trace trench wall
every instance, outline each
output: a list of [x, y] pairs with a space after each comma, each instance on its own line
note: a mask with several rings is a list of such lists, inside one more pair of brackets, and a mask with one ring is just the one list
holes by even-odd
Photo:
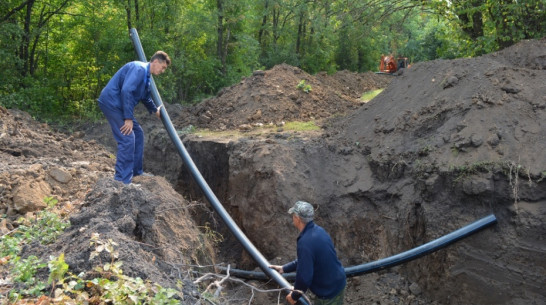
[[[439, 170], [422, 170], [390, 160], [374, 160], [360, 151], [339, 147], [328, 147], [318, 144], [298, 142], [287, 143], [256, 141], [228, 142], [193, 139], [183, 141], [191, 156], [216, 195], [251, 241], [272, 262], [285, 262], [295, 257], [295, 242], [297, 235], [286, 212], [295, 200], [307, 200], [317, 207], [317, 222], [330, 233], [344, 265], [356, 265], [390, 256], [420, 245], [446, 234], [493, 212], [499, 220], [497, 225], [437, 252], [396, 268], [401, 274], [420, 284], [426, 296], [443, 304], [516, 304], [525, 300], [546, 298], [542, 289], [546, 284], [544, 277], [546, 266], [544, 240], [546, 230], [542, 223], [546, 198], [544, 181], [530, 183], [520, 178], [518, 186], [503, 171], [477, 172], [462, 178], [456, 173]], [[150, 148], [156, 157], [145, 161], [156, 174], [165, 176], [181, 193], [190, 198], [203, 200], [200, 191], [184, 168], [179, 158], [160, 137], [152, 138]], [[224, 251], [236, 268], [255, 269], [253, 262], [233, 240], [226, 236]], [[517, 187], [518, 201], [513, 199]], [[210, 217], [203, 217], [200, 221], [210, 221]], [[228, 235], [219, 224], [218, 230]]]

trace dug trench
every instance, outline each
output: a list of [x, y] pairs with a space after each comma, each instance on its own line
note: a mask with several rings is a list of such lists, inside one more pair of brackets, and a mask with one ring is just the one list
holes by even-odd
[[[498, 217], [498, 224], [435, 253], [376, 275], [365, 275], [350, 279], [346, 299], [347, 304], [530, 304], [543, 298], [541, 267], [544, 263], [540, 243], [544, 229], [534, 200], [545, 195], [535, 193], [542, 187], [520, 182], [518, 204], [511, 197], [513, 186], [501, 167], [463, 177], [460, 172], [423, 171], [390, 161], [371, 159], [366, 149], [328, 146], [320, 139], [304, 139], [296, 134], [286, 138], [280, 137], [248, 139], [236, 142], [188, 137], [185, 142], [198, 167], [213, 190], [240, 227], [265, 257], [276, 263], [285, 262], [295, 257], [295, 242], [297, 235], [286, 212], [294, 200], [307, 200], [314, 203], [317, 209], [317, 223], [323, 225], [331, 235], [344, 266], [352, 266], [394, 255], [438, 238], [491, 213]], [[220, 222], [214, 228], [226, 238], [219, 248], [216, 258], [236, 269], [255, 270], [256, 265]], [[180, 174], [170, 180], [186, 198], [202, 198], [200, 190], [179, 161], [169, 166], [181, 169]], [[168, 149], [159, 161], [177, 152]], [[167, 175], [159, 165], [153, 168], [161, 175]], [[214, 223], [208, 216], [197, 221]], [[379, 285], [386, 279], [390, 279], [389, 285]], [[150, 167], [155, 161], [149, 160]]]
[[[283, 263], [295, 258], [296, 232], [286, 211], [297, 199], [311, 202], [316, 208], [316, 222], [329, 231], [343, 265], [350, 266], [378, 260], [410, 249], [440, 237], [492, 213], [496, 216], [497, 224], [434, 253], [385, 271], [349, 278], [345, 304], [544, 304], [545, 268], [546, 160], [542, 154], [546, 149], [546, 87], [546, 40], [526, 41], [499, 52], [476, 58], [417, 63], [390, 81], [384, 92], [368, 103], [355, 102], [343, 90], [347, 85], [328, 91], [327, 82], [286, 65], [258, 72], [207, 101], [190, 109], [175, 105], [165, 105], [189, 152], [208, 184], [245, 234], [271, 263]], [[82, 138], [72, 134], [68, 141], [58, 134], [36, 136], [47, 128], [16, 112], [3, 110], [2, 115], [2, 186], [2, 207], [11, 215], [25, 212], [19, 191], [27, 180], [61, 198], [65, 206], [78, 206], [71, 214], [71, 226], [54, 244], [26, 246], [25, 255], [37, 253], [41, 258], [63, 253], [73, 272], [92, 271], [95, 265], [111, 259], [106, 252], [91, 260], [89, 241], [94, 232], [117, 243], [125, 274], [151, 280], [170, 287], [183, 287], [185, 305], [198, 303], [206, 286], [193, 283], [214, 264], [255, 271], [257, 265], [234, 239], [204, 198], [157, 118], [138, 113], [146, 134], [145, 169], [154, 177], [136, 177], [133, 185], [126, 186], [111, 179], [114, 147], [106, 122], [82, 128]], [[227, 280], [218, 304], [278, 304], [279, 293], [261, 293]], [[321, 129], [310, 132], [297, 132], [282, 128], [282, 120], [316, 120]], [[190, 124], [219, 131], [208, 137], [184, 133]], [[313, 86], [311, 93], [303, 93], [294, 88], [302, 78]], [[275, 289], [275, 284], [250, 280], [244, 283], [263, 289]], [[71, 173], [73, 180], [56, 177], [58, 171]], [[242, 132], [227, 136], [224, 132], [238, 127]], [[347, 74], [350, 81], [363, 76]], [[260, 122], [276, 127], [262, 128]]]

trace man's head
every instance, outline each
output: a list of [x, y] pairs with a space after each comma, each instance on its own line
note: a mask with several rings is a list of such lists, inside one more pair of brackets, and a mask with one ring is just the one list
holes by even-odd
[[294, 205], [294, 206], [289, 209], [287, 213], [298, 216], [305, 224], [313, 220], [314, 218], [314, 210], [313, 206], [309, 203], [304, 201], [297, 201]]
[[171, 59], [169, 57], [166, 52], [160, 51], [158, 51], [151, 57], [150, 62], [150, 71], [153, 75], [157, 75], [162, 74], [171, 63]]

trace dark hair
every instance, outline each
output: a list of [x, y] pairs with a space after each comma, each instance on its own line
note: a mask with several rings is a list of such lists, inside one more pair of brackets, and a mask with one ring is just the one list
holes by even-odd
[[164, 61], [169, 65], [171, 64], [171, 60], [168, 55], [168, 54], [163, 51], [158, 51], [151, 57], [150, 62], [152, 62], [156, 59], [161, 60], [159, 61]]

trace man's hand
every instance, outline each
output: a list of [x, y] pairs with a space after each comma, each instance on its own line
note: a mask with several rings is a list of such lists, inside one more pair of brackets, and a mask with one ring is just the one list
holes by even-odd
[[269, 268], [276, 270], [278, 273], [283, 274], [283, 270], [282, 266], [276, 265], [269, 265]]
[[287, 295], [286, 298], [287, 302], [288, 302], [293, 305], [296, 304], [297, 301], [292, 298], [292, 293], [291, 293]]
[[128, 135], [132, 132], [133, 128], [133, 120], [131, 119], [126, 119], [124, 120], [124, 124], [120, 129], [121, 133], [124, 135]]
[[157, 109], [156, 115], [158, 119], [159, 118], [161, 117], [161, 111], [160, 113], [161, 107], [164, 105], [160, 105]]

